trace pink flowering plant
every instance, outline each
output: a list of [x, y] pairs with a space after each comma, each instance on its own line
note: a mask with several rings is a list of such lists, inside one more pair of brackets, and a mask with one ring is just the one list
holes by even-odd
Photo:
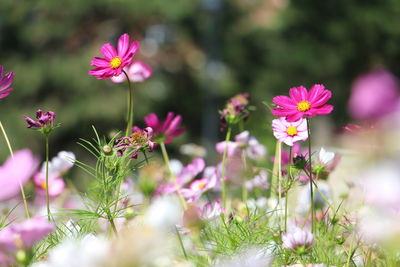
[[[159, 74], [140, 58], [139, 42], [122, 33], [114, 45], [106, 43], [100, 47], [101, 57], [92, 57], [89, 75], [96, 78], [93, 82], [118, 87], [120, 82], [128, 85], [127, 98], [115, 101], [127, 102], [125, 122], [121, 127], [122, 116], [116, 117], [113, 130], [106, 124], [98, 128], [92, 126], [94, 139], [75, 138], [86, 153], [80, 153], [73, 147], [64, 148], [63, 139], [54, 139], [55, 144], [49, 142], [49, 136], [58, 125], [55, 111], [37, 110], [35, 118], [24, 116], [27, 128], [40, 131], [45, 137], [43, 151], [33, 153], [29, 148], [13, 150], [14, 135], [8, 136], [1, 121], [0, 130], [4, 140], [0, 145], [8, 154], [0, 164], [0, 266], [244, 266], [400, 266], [398, 237], [400, 213], [399, 150], [396, 142], [400, 128], [397, 78], [382, 68], [360, 76], [354, 82], [349, 108], [355, 121], [347, 124], [345, 133], [328, 134], [329, 120], [325, 120], [334, 108], [329, 102], [336, 89], [328, 90], [323, 84], [313, 84], [308, 91], [304, 86], [290, 88], [287, 95], [273, 96], [271, 112], [274, 118], [266, 116], [254, 123], [262, 124], [262, 130], [250, 127], [259, 101], [248, 93], [239, 93], [230, 98], [220, 112], [215, 111], [214, 115], [224, 136], [215, 136], [215, 143], [204, 139], [204, 147], [191, 140], [190, 115], [175, 112], [155, 113], [146, 108], [147, 100], [136, 104], [140, 112], [134, 113], [133, 84], [139, 90], [150, 78]], [[0, 98], [6, 102], [10, 93], [18, 94], [20, 89], [14, 83], [14, 72], [7, 72], [0, 64]], [[25, 145], [37, 149], [28, 135]], [[382, 89], [382, 94], [374, 98], [375, 88]], [[376, 104], [388, 106], [376, 111]], [[150, 57], [147, 49], [142, 56]]]

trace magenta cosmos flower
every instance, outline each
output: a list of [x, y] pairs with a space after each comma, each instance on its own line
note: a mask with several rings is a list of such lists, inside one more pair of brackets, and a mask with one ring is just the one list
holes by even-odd
[[272, 127], [274, 136], [281, 142], [285, 143], [289, 146], [293, 146], [294, 143], [298, 141], [304, 141], [308, 139], [307, 125], [306, 120], [302, 118], [300, 120], [293, 122], [289, 122], [283, 117], [281, 117], [272, 121]]
[[[124, 68], [124, 70], [127, 74], [131, 82], [143, 82], [152, 76], [152, 68], [146, 64], [140, 61], [133, 61], [131, 65]], [[125, 81], [126, 81], [126, 77], [123, 73], [118, 76], [111, 77], [111, 81], [115, 83], [121, 83]]]
[[278, 106], [271, 111], [273, 115], [281, 117], [285, 117], [288, 122], [294, 122], [299, 120], [300, 118], [305, 117], [309, 118], [318, 115], [323, 115], [331, 113], [334, 107], [325, 103], [331, 98], [331, 90], [325, 90], [324, 85], [318, 84], [314, 84], [309, 91], [304, 87], [302, 86], [291, 88], [289, 92], [290, 97], [284, 96], [277, 96], [273, 98], [273, 102]]
[[29, 149], [20, 150], [15, 152], [13, 157], [9, 157], [5, 163], [0, 167], [0, 202], [11, 198], [19, 194], [20, 190], [20, 185], [24, 184], [28, 181], [35, 171], [38, 166], [39, 162]]
[[24, 116], [25, 121], [28, 123], [27, 128], [42, 128], [46, 127], [53, 126], [56, 115], [54, 111], [43, 112], [41, 109], [37, 110], [36, 115], [37, 121], [36, 121], [31, 118], [27, 116]]
[[14, 75], [14, 73], [13, 72], [9, 72], [4, 75], [4, 67], [0, 65], [0, 99], [7, 97], [13, 90], [13, 88], [10, 88], [11, 85], [13, 81]]
[[139, 43], [136, 41], [129, 43], [129, 34], [124, 34], [119, 37], [118, 43], [118, 51], [109, 43], [104, 44], [101, 48], [100, 51], [104, 58], [94, 57], [91, 62], [91, 65], [95, 67], [94, 69], [90, 70], [88, 74], [94, 76], [98, 79], [107, 79], [122, 74], [123, 68], [131, 63], [133, 57], [137, 51], [139, 47]]
[[182, 115], [177, 115], [175, 116], [173, 112], [169, 112], [165, 120], [161, 123], [159, 119], [156, 114], [152, 113], [145, 117], [144, 120], [147, 126], [152, 128], [154, 132], [154, 140], [158, 143], [164, 142], [165, 144], [169, 144], [173, 139], [181, 134], [185, 131], [185, 127], [180, 127], [180, 123], [182, 122]]

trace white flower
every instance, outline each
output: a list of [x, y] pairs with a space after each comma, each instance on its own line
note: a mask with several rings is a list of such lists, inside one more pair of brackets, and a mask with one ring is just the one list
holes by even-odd
[[173, 230], [177, 224], [181, 223], [183, 216], [183, 210], [180, 201], [176, 195], [164, 195], [154, 200], [150, 207], [148, 209], [145, 215], [145, 222], [152, 227], [158, 230], [162, 231], [166, 231]]
[[335, 154], [334, 152], [330, 152], [326, 151], [322, 146], [319, 153], [319, 158], [320, 162], [324, 164], [325, 165], [329, 163], [334, 158]]
[[284, 247], [288, 249], [296, 250], [301, 247], [308, 248], [312, 245], [314, 241], [314, 237], [312, 233], [307, 231], [305, 231], [299, 228], [295, 228], [293, 232], [289, 232], [282, 235], [283, 248]]

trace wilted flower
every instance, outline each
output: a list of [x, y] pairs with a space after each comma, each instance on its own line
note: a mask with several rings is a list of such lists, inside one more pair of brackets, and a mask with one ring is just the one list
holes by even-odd
[[355, 119], [377, 119], [395, 110], [398, 102], [400, 90], [400, 84], [396, 77], [386, 69], [380, 68], [358, 76], [352, 85], [351, 94], [348, 104], [349, 114]]
[[7, 97], [13, 90], [13, 88], [10, 88], [11, 85], [13, 81], [14, 76], [14, 72], [9, 72], [4, 74], [4, 67], [0, 65], [0, 99]]
[[133, 58], [139, 47], [139, 42], [135, 41], [130, 44], [128, 34], [124, 34], [119, 37], [118, 43], [118, 53], [116, 50], [111, 44], [107, 43], [101, 47], [100, 51], [104, 58], [94, 57], [91, 62], [91, 65], [96, 67], [94, 69], [90, 70], [88, 74], [94, 76], [98, 79], [107, 79], [113, 76], [117, 76], [121, 74], [123, 70], [123, 68], [131, 63]]
[[314, 237], [312, 233], [299, 228], [295, 228], [292, 232], [289, 232], [282, 235], [282, 239], [283, 247], [289, 249], [293, 250], [299, 253], [304, 253], [309, 248], [310, 248], [314, 241]]
[[173, 112], [169, 112], [165, 120], [161, 123], [159, 119], [155, 113], [151, 113], [144, 118], [144, 120], [147, 126], [152, 128], [154, 132], [154, 140], [158, 143], [164, 142], [165, 144], [169, 144], [175, 137], [180, 135], [185, 131], [185, 127], [179, 127], [182, 120], [182, 116], [180, 115], [175, 116]]
[[297, 121], [292, 122], [288, 122], [284, 117], [280, 117], [282, 118], [272, 120], [272, 127], [274, 136], [281, 142], [285, 143], [289, 146], [293, 146], [294, 142], [307, 140], [308, 136], [307, 125], [307, 121], [302, 118]]
[[236, 95], [235, 96], [229, 99], [225, 107], [221, 112], [220, 110], [220, 117], [221, 125], [220, 130], [223, 131], [226, 126], [236, 124], [243, 120], [246, 120], [249, 115], [250, 108], [249, 103], [249, 94], [247, 93], [244, 93]]
[[[133, 61], [131, 65], [124, 68], [124, 70], [128, 76], [130, 81], [133, 82], [142, 82], [146, 80], [152, 76], [152, 69], [146, 64], [140, 61]], [[118, 76], [111, 77], [111, 81], [115, 83], [121, 83], [127, 80], [125, 74], [122, 73]]]
[[44, 112], [41, 109], [37, 110], [36, 115], [37, 121], [36, 121], [31, 118], [27, 116], [23, 116], [25, 120], [28, 124], [27, 128], [38, 128], [43, 134], [48, 135], [55, 127], [54, 122], [56, 115], [53, 111]]
[[24, 184], [28, 181], [35, 171], [39, 163], [37, 159], [29, 149], [23, 149], [15, 152], [13, 157], [9, 157], [6, 161], [0, 168], [0, 202], [11, 198], [18, 194], [20, 190], [20, 185]]
[[318, 115], [323, 115], [331, 113], [334, 107], [325, 103], [330, 99], [332, 94], [330, 90], [325, 90], [325, 85], [316, 84], [311, 87], [309, 91], [304, 87], [302, 86], [291, 88], [289, 92], [290, 97], [284, 96], [277, 96], [273, 98], [273, 102], [278, 106], [271, 111], [273, 115], [281, 117], [285, 117], [288, 122], [293, 122], [297, 121], [303, 117], [309, 118]]
[[147, 150], [150, 152], [154, 149], [154, 143], [155, 142], [151, 141], [153, 133], [153, 129], [149, 127], [144, 128], [146, 129], [141, 129], [135, 126], [133, 129], [133, 133], [130, 136], [126, 137], [119, 138], [115, 140], [116, 144], [114, 148], [118, 148], [117, 153], [120, 157], [124, 152], [129, 148], [133, 150], [129, 156], [131, 158], [137, 158], [139, 152]]

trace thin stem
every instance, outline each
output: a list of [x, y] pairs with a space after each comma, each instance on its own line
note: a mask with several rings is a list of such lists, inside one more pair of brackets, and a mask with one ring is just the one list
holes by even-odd
[[[289, 159], [287, 167], [287, 174], [290, 182], [290, 184], [292, 180], [291, 173], [292, 155], [293, 150], [292, 152], [293, 147], [291, 145], [289, 148]], [[287, 232], [287, 226], [288, 208], [288, 202], [289, 188], [286, 193], [285, 204], [285, 232]]]
[[185, 210], [187, 209], [187, 204], [185, 200], [182, 195], [179, 185], [178, 185], [176, 177], [172, 172], [169, 159], [168, 154], [166, 150], [164, 142], [161, 142], [160, 145], [164, 161], [166, 165], [169, 177], [169, 179], [173, 181], [175, 185], [178, 195], [182, 205]]
[[315, 217], [314, 208], [314, 198], [312, 174], [312, 160], [311, 141], [311, 135], [310, 122], [309, 118], [306, 118], [308, 134], [308, 140], [309, 168], [309, 173], [308, 171], [309, 177], [310, 190], [311, 210], [311, 232], [314, 233], [314, 221]]
[[247, 203], [247, 198], [248, 194], [246, 185], [247, 179], [247, 164], [246, 155], [245, 151], [242, 151], [242, 160], [244, 167], [244, 175], [242, 175], [242, 201], [245, 203]]
[[125, 134], [125, 136], [128, 136], [131, 132], [133, 130], [131, 130], [133, 123], [133, 89], [129, 78], [126, 72], [124, 70], [123, 72], [126, 77], [128, 84], [128, 102], [127, 121], [127, 126]]
[[278, 215], [279, 221], [279, 228], [281, 231], [281, 219], [282, 221], [281, 211], [282, 205], [281, 207], [282, 193], [282, 171], [281, 166], [282, 168], [281, 146], [282, 142], [278, 142], [277, 148], [278, 162], [278, 201], [279, 217]]
[[146, 163], [146, 165], [149, 165], [149, 163], [147, 155], [145, 151], [143, 151], [143, 153]]
[[228, 126], [228, 129], [226, 134], [224, 151], [223, 154], [221, 172], [221, 184], [222, 190], [221, 195], [223, 206], [226, 210], [226, 185], [225, 181], [226, 165], [227, 152], [228, 144], [229, 139], [230, 141], [231, 131], [231, 126]]
[[180, 245], [184, 255], [185, 259], [188, 260], [188, 258], [183, 242], [180, 234], [179, 231], [175, 225], [175, 228], [178, 238]]
[[116, 237], [117, 235], [118, 237], [118, 232], [115, 225], [114, 220], [111, 218], [109, 218], [109, 223], [110, 221], [111, 228], [113, 231]]
[[51, 219], [50, 207], [49, 198], [49, 187], [48, 180], [49, 158], [49, 139], [47, 134], [45, 137], [45, 147], [46, 161], [45, 166], [46, 164], [46, 199], [47, 211], [47, 215], [49, 222]]
[[[22, 197], [24, 205], [26, 217], [27, 217], [29, 220], [30, 216], [27, 203], [26, 197], [23, 186], [22, 185], [20, 180], [19, 183], [19, 184]], [[9, 140], [5, 130], [1, 121], [0, 122], [0, 127], [6, 142], [8, 148], [11, 156], [13, 158], [14, 156], [12, 148]]]

